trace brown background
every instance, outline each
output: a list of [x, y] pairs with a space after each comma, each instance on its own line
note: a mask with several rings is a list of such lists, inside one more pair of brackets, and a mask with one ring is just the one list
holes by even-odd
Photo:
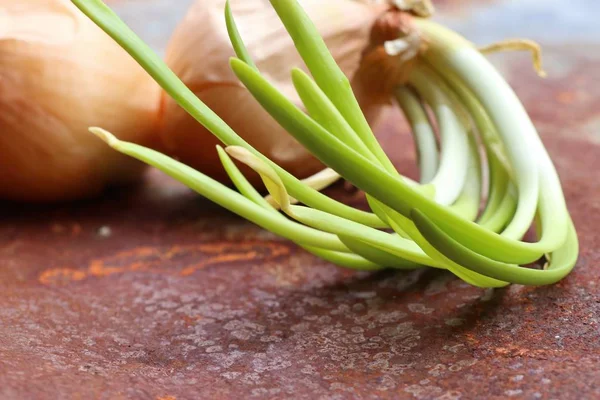
[[[326, 399], [358, 398], [473, 399], [477, 398], [570, 399], [600, 399], [600, 287], [598, 263], [600, 119], [600, 30], [594, 20], [600, 9], [594, 0], [573, 0], [562, 10], [555, 3], [529, 0], [509, 3], [446, 1], [439, 18], [479, 43], [515, 36], [530, 36], [545, 43], [548, 80], [537, 80], [525, 55], [494, 56], [533, 117], [558, 168], [581, 241], [581, 257], [573, 274], [553, 287], [529, 288], [516, 285], [495, 291], [472, 288], [447, 274], [435, 271], [354, 273], [332, 266], [193, 195], [187, 189], [153, 171], [141, 188], [109, 193], [101, 200], [51, 207], [0, 206], [0, 399], [114, 399], [283, 398]], [[186, 2], [117, 0], [114, 7], [160, 51], [172, 26], [182, 14]], [[381, 128], [381, 137], [401, 170], [413, 173], [414, 159], [405, 126], [399, 119], [392, 118]], [[353, 204], [362, 205], [362, 199], [337, 187], [330, 193]]]

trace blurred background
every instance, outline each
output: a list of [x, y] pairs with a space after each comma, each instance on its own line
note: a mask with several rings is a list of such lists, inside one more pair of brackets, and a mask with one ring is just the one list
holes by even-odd
[[[545, 44], [596, 43], [600, 42], [600, 25], [595, 17], [600, 16], [600, 1], [593, 0], [433, 0], [438, 12], [435, 18], [463, 34], [476, 43], [480, 44], [501, 40], [507, 37], [527, 37]], [[154, 46], [156, 50], [162, 52], [166, 46], [170, 34], [184, 15], [192, 0], [112, 0], [111, 5], [137, 33]]]

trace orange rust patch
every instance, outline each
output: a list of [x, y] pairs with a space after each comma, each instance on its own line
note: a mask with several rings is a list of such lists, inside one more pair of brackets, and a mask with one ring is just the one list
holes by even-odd
[[138, 247], [119, 252], [112, 256], [91, 260], [86, 270], [78, 270], [64, 267], [42, 271], [37, 280], [44, 285], [62, 285], [83, 280], [90, 277], [102, 278], [124, 273], [138, 271], [152, 271], [156, 273], [163, 273], [174, 274], [171, 267], [167, 272], [160, 269], [168, 259], [172, 262], [178, 257], [194, 256], [194, 258], [204, 256], [205, 258], [195, 264], [189, 264], [177, 274], [181, 276], [188, 276], [199, 270], [209, 266], [231, 262], [260, 260], [267, 261], [290, 253], [288, 245], [277, 243], [251, 242], [236, 244], [219, 242], [187, 246], [176, 245], [165, 249], [148, 247]]
[[253, 260], [257, 258], [257, 253], [253, 251], [243, 254], [228, 254], [216, 256], [198, 264], [188, 267], [181, 271], [180, 275], [185, 276], [191, 275], [198, 270], [202, 269], [208, 266], [227, 262], [244, 261], [249, 260]]
[[511, 346], [507, 347], [499, 347], [494, 350], [499, 355], [506, 357], [525, 357], [539, 359], [548, 359], [549, 356], [554, 355], [559, 352], [553, 350], [533, 349], [523, 348], [515, 346]]
[[476, 336], [471, 333], [467, 332], [469, 333], [465, 333], [465, 337], [468, 343], [472, 345], [475, 345], [479, 343], [479, 341]]
[[125, 268], [112, 267], [114, 268], [109, 267], [105, 267], [101, 261], [93, 261], [88, 269], [88, 274], [98, 277], [103, 277], [122, 272]]
[[58, 268], [60, 269], [45, 270], [39, 277], [39, 282], [46, 285], [59, 284], [62, 282], [67, 282], [80, 281], [86, 278], [87, 274], [83, 271], [79, 271], [66, 268]]
[[288, 247], [286, 246], [284, 246], [270, 245], [272, 251], [271, 255], [273, 256], [271, 257], [276, 257], [284, 255], [288, 255], [290, 251]]

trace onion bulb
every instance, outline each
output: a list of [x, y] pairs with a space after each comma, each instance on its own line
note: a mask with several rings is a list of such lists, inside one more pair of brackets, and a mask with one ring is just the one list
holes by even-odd
[[[243, 138], [271, 160], [298, 177], [305, 178], [324, 167], [274, 120], [258, 103], [240, 82], [229, 67], [229, 59], [235, 55], [229, 40], [224, 16], [225, 0], [197, 0], [176, 30], [167, 48], [166, 63], [197, 96]], [[385, 83], [383, 77], [392, 77], [393, 71], [400, 64], [389, 62], [390, 56], [381, 54], [383, 41], [398, 37], [398, 29], [390, 29], [384, 15], [390, 5], [370, 0], [300, 0], [301, 4], [313, 21], [342, 71], [352, 82], [355, 94], [370, 123], [374, 124], [383, 105], [391, 98], [378, 87]], [[256, 65], [262, 74], [297, 105], [302, 106], [288, 72], [294, 67], [306, 68], [294, 45], [268, 0], [238, 0], [230, 3], [239, 30]], [[220, 142], [165, 93], [161, 102], [161, 118], [160, 137], [165, 151], [198, 170], [221, 181], [228, 181], [214, 146]], [[255, 185], [261, 182], [257, 175], [253, 175], [251, 180]]]
[[93, 196], [109, 185], [129, 182], [139, 177], [143, 165], [108, 150], [90, 136], [87, 129], [90, 125], [101, 124], [110, 126], [121, 138], [148, 145], [155, 141], [160, 93], [158, 85], [115, 43], [67, 0], [2, 0], [0, 7], [0, 198], [18, 201], [63, 201]]

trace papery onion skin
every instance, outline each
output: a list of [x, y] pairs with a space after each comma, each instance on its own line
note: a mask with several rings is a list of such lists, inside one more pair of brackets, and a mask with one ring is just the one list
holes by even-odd
[[151, 146], [157, 141], [158, 110], [160, 99], [160, 88], [123, 50], [67, 0], [2, 0], [0, 7], [0, 198], [28, 202], [53, 202], [88, 198], [98, 194], [109, 185], [128, 183], [139, 179], [144, 167], [139, 163], [109, 150], [88, 132], [88, 127], [95, 125], [109, 126], [121, 139]]
[[[197, 0], [175, 32], [167, 49], [166, 63], [196, 95], [242, 137], [262, 153], [297, 177], [304, 178], [322, 169], [322, 165], [266, 113], [241, 84], [229, 68], [229, 58], [235, 56], [228, 37], [223, 12], [226, 0]], [[291, 82], [290, 71], [294, 66], [306, 69], [289, 36], [267, 0], [233, 0], [231, 5], [236, 22], [250, 53], [260, 71], [299, 107], [301, 103]], [[363, 52], [369, 45], [372, 26], [387, 7], [373, 4], [367, 0], [301, 0], [301, 4], [314, 22], [343, 72], [352, 81], [362, 61]], [[228, 182], [215, 150], [218, 140], [177, 105], [171, 98], [164, 93], [161, 104], [161, 125], [160, 134], [165, 151], [198, 170], [223, 182]], [[364, 109], [378, 108], [367, 92], [359, 98]], [[253, 184], [261, 184], [258, 175], [252, 173], [249, 178]], [[378, 113], [372, 109], [368, 114], [374, 122]]]

